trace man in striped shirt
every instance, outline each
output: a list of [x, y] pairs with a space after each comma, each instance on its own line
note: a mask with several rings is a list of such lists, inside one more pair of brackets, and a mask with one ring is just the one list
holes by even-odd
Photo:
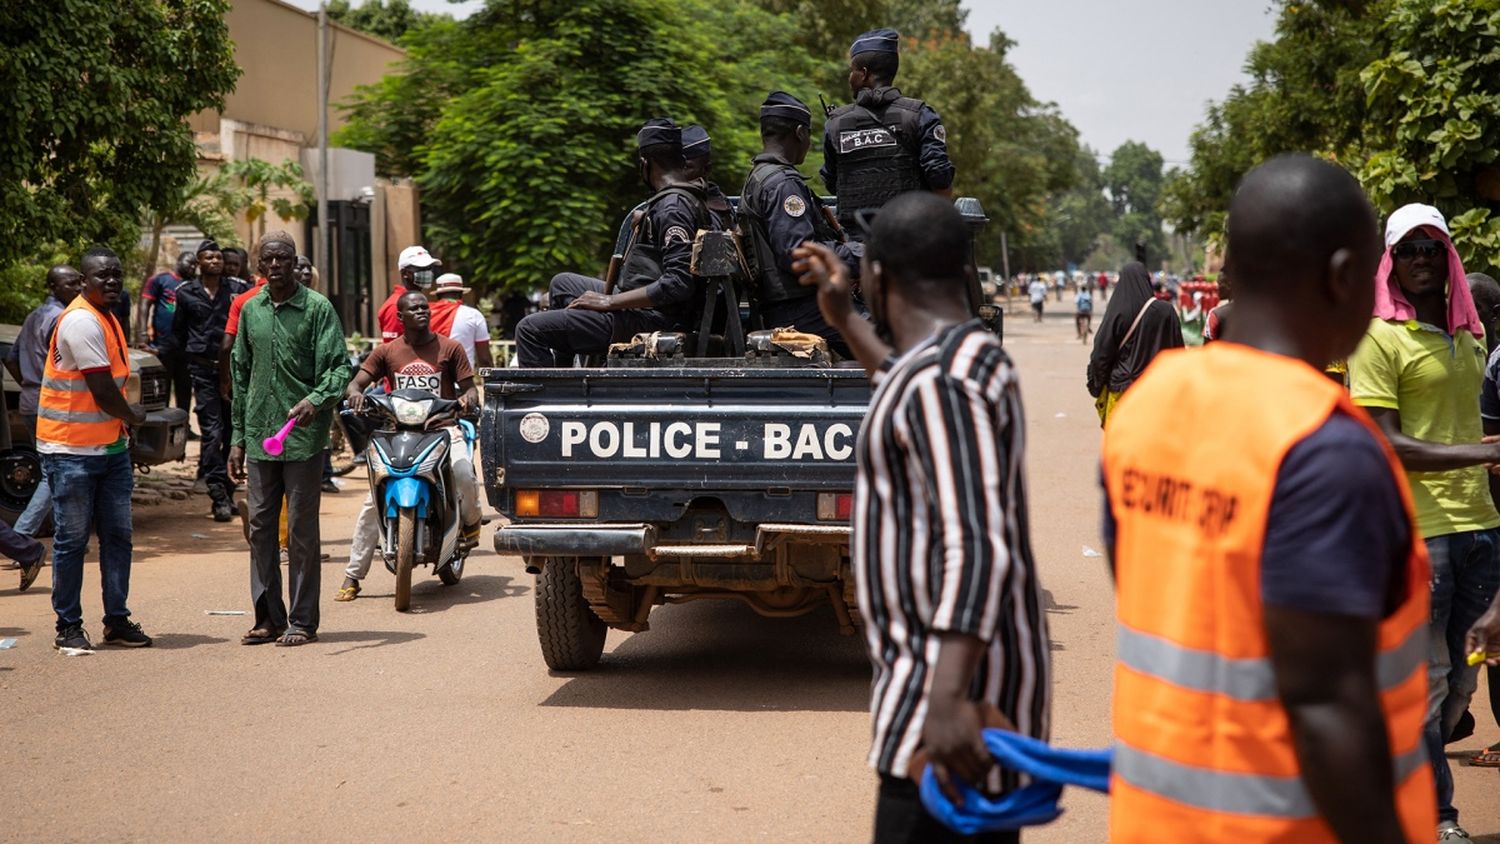
[[[1029, 539], [1023, 466], [1024, 420], [1015, 368], [994, 337], [971, 315], [966, 290], [968, 243], [963, 220], [950, 203], [929, 193], [908, 193], [883, 206], [871, 230], [861, 274], [874, 325], [855, 314], [850, 305], [850, 279], [836, 255], [811, 242], [796, 250], [802, 283], [819, 286], [819, 305], [829, 325], [838, 329], [877, 387], [860, 435], [851, 551], [874, 676], [872, 691], [873, 742], [868, 761], [881, 776], [874, 835], [876, 841], [954, 841], [958, 837], [924, 811], [916, 787], [926, 761], [952, 797], [959, 778], [992, 792], [1015, 788], [1018, 779], [996, 769], [980, 738], [981, 726], [998, 725], [1045, 740], [1048, 734], [1050, 673], [1047, 630]], [[984, 840], [1016, 841], [1016, 832], [987, 835]]]

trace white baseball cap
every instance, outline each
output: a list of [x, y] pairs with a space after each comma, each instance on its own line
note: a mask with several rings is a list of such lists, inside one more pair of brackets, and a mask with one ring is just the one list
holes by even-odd
[[432, 256], [423, 246], [413, 245], [402, 250], [398, 259], [398, 270], [403, 270], [409, 267], [415, 267], [424, 268], [436, 265], [441, 267], [441, 261]]
[[1429, 226], [1439, 230], [1446, 236], [1450, 235], [1445, 218], [1439, 210], [1431, 205], [1412, 203], [1399, 208], [1389, 216], [1385, 230], [1385, 245], [1388, 250], [1414, 229], [1423, 226]]
[[445, 273], [436, 278], [433, 292], [438, 294], [450, 292], [455, 292], [464, 293], [469, 292], [470, 288], [464, 286], [463, 279], [459, 274], [453, 273]]

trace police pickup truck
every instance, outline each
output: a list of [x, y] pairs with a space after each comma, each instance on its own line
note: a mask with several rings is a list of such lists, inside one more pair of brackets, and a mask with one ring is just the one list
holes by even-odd
[[[802, 336], [757, 328], [733, 234], [700, 231], [695, 243], [693, 271], [704, 280], [705, 293], [696, 333], [642, 336], [612, 350], [602, 366], [567, 369], [490, 369], [485, 376], [481, 433], [483, 478], [490, 503], [509, 519], [494, 535], [497, 552], [520, 556], [535, 580], [536, 623], [544, 661], [554, 671], [586, 671], [601, 658], [607, 628], [644, 632], [655, 605], [710, 599], [738, 599], [765, 616], [798, 616], [829, 605], [844, 633], [853, 633], [859, 622], [848, 553], [855, 441], [872, 389], [858, 364], [832, 362], [820, 344]], [[958, 204], [977, 229], [984, 219], [976, 201], [962, 198]]]

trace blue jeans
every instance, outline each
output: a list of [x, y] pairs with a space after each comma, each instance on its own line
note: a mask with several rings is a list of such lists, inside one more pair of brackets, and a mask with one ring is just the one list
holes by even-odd
[[1500, 583], [1500, 531], [1485, 530], [1450, 534], [1425, 540], [1431, 563], [1431, 595], [1428, 714], [1424, 727], [1424, 743], [1435, 774], [1439, 821], [1458, 821], [1458, 811], [1453, 805], [1454, 782], [1444, 750], [1445, 739], [1468, 706], [1478, 682], [1478, 668], [1466, 666], [1465, 634], [1489, 606]]
[[91, 533], [97, 533], [105, 625], [130, 617], [127, 603], [132, 552], [131, 494], [133, 489], [133, 472], [128, 453], [86, 456], [42, 454], [43, 469], [52, 490], [54, 527], [52, 600], [59, 631], [83, 623], [81, 600], [85, 550]]
[[[51, 498], [50, 489], [44, 471], [43, 475], [29, 502], [14, 524], [15, 531], [24, 535], [34, 537], [38, 534], [47, 515], [51, 509]], [[36, 418], [33, 414], [23, 417], [34, 442], [35, 423]]]

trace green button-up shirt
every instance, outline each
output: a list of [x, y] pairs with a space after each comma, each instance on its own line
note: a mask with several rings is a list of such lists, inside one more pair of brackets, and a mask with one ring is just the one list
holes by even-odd
[[[341, 323], [330, 301], [320, 293], [301, 286], [286, 302], [274, 304], [267, 286], [243, 306], [231, 358], [233, 392], [231, 445], [243, 447], [249, 460], [301, 461], [311, 458], [327, 446], [333, 411], [352, 377]], [[285, 441], [283, 454], [274, 457], [264, 453], [262, 440], [277, 433], [287, 420], [290, 409], [305, 398], [319, 410], [311, 425], [297, 425]]]

